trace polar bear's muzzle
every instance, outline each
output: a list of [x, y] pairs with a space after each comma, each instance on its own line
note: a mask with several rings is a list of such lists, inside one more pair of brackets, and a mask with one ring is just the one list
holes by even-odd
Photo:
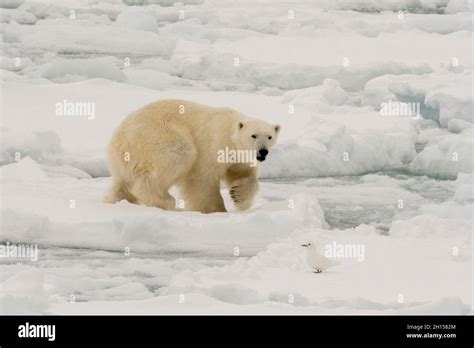
[[266, 157], [268, 153], [268, 150], [264, 148], [263, 148], [259, 150], [257, 156], [257, 160], [261, 162], [265, 161]]

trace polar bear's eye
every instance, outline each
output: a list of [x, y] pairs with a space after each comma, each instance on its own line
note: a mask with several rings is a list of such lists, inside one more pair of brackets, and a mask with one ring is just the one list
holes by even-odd
[[256, 139], [257, 138], [257, 134], [256, 136], [255, 134], [251, 136], [252, 138]]
[[271, 140], [272, 138], [272, 136], [268, 136], [268, 139]]

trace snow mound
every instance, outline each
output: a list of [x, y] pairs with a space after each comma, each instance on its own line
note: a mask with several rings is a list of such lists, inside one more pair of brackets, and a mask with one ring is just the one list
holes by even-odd
[[67, 82], [71, 80], [97, 78], [103, 78], [114, 81], [124, 81], [127, 79], [125, 75], [117, 66], [119, 63], [118, 59], [114, 57], [101, 57], [103, 58], [89, 59], [73, 59], [53, 62], [49, 64], [49, 67], [42, 73], [42, 77], [57, 82]]
[[452, 201], [462, 204], [470, 203], [474, 203], [474, 174], [470, 173], [471, 174], [459, 173], [455, 182], [456, 189], [455, 194]]
[[386, 0], [382, 1], [372, 0], [359, 0], [355, 1], [337, 0], [319, 0], [315, 5], [324, 9], [349, 10], [374, 13], [386, 11], [392, 11], [396, 12], [401, 11], [407, 11], [411, 13], [423, 13], [427, 14], [432, 13], [446, 13], [469, 12], [474, 12], [474, 8], [469, 0], [430, 0], [426, 1], [398, 0]]
[[17, 8], [25, 2], [25, 0], [0, 0], [0, 7], [3, 8], [9, 9], [13, 9]]
[[[20, 44], [24, 49], [35, 50], [41, 50], [47, 52], [72, 53], [121, 54], [128, 55], [131, 51], [135, 54], [144, 54], [163, 55], [169, 50], [168, 46], [168, 42], [154, 33], [150, 32], [134, 30], [126, 27], [96, 24], [92, 24], [91, 21], [78, 19], [74, 20], [50, 19], [41, 21], [36, 26], [22, 26], [15, 22], [10, 23], [5, 26], [3, 40], [10, 44]], [[51, 38], [54, 37], [54, 46], [51, 46]]]
[[474, 123], [468, 122], [463, 120], [451, 118], [448, 122], [447, 127], [450, 132], [455, 133], [460, 133], [466, 129], [470, 128], [474, 128]]
[[34, 65], [33, 64], [32, 60], [28, 58], [23, 58], [17, 57], [13, 58], [2, 56], [0, 56], [0, 68], [12, 71], [18, 71], [30, 66]]
[[[173, 6], [176, 2], [173, 0], [122, 0], [123, 3], [129, 6], [142, 6], [155, 5], [159, 5], [165, 7]], [[202, 0], [181, 0], [179, 3], [187, 5], [195, 5], [200, 4], [204, 1]]]
[[[397, 76], [389, 75], [378, 77], [369, 81], [364, 88], [364, 95], [362, 101], [362, 105], [370, 105], [380, 111], [382, 103], [386, 102], [390, 100], [394, 101], [416, 103], [420, 104], [421, 116], [437, 121], [443, 127], [447, 127], [450, 120], [457, 119], [472, 123], [474, 122], [472, 110], [474, 105], [472, 90], [472, 70], [468, 70], [460, 73], [453, 73], [449, 71], [442, 71], [430, 74], [420, 75], [399, 75]], [[450, 127], [454, 128], [454, 124]]]
[[442, 9], [451, 0], [421, 1], [399, 0], [387, 0], [382, 2], [374, 0], [364, 0], [352, 1], [338, 0], [334, 1], [324, 0], [319, 2], [319, 6], [329, 9], [351, 10], [368, 12], [391, 11], [407, 10], [409, 11], [426, 13], [435, 12], [439, 9]]
[[[253, 209], [244, 212], [205, 214], [190, 212], [172, 212], [136, 205], [123, 201], [114, 205], [101, 203], [101, 199], [109, 184], [109, 180], [78, 180], [72, 174], [48, 177], [36, 162], [28, 157], [19, 162], [2, 167], [2, 193], [5, 202], [10, 203], [2, 209], [2, 239], [15, 243], [29, 242], [45, 246], [71, 247], [122, 251], [127, 247], [135, 253], [165, 251], [170, 252], [231, 253], [237, 246], [242, 254], [251, 254], [261, 249], [270, 242], [286, 237], [295, 229], [307, 226], [325, 226], [324, 214], [313, 195], [306, 193], [300, 193], [288, 196], [285, 200], [275, 201], [260, 200]], [[227, 205], [232, 209], [228, 192], [223, 192]], [[22, 179], [24, 188], [21, 192], [16, 183], [18, 178]], [[64, 168], [54, 168], [45, 170], [50, 173], [56, 171], [65, 172]], [[30, 187], [35, 187], [36, 196], [31, 198]], [[263, 188], [263, 197], [269, 193]], [[61, 179], [61, 186], [56, 183]]]
[[390, 231], [390, 235], [399, 238], [420, 238], [418, 239], [439, 238], [449, 240], [452, 245], [461, 248], [465, 248], [464, 252], [468, 252], [471, 248], [469, 239], [472, 232], [472, 214], [473, 204], [467, 204], [461, 205], [455, 202], [446, 202], [441, 204], [422, 205], [418, 210], [416, 216], [405, 220], [397, 220], [393, 222]]
[[2, 69], [0, 69], [0, 81], [18, 81], [24, 79], [24, 77], [19, 75], [14, 72]]
[[[289, 307], [293, 311], [305, 309], [314, 313], [376, 313], [382, 311], [397, 313], [413, 311], [433, 311], [440, 308], [440, 302], [444, 302], [444, 310], [453, 313], [465, 313], [470, 299], [469, 290], [458, 292], [459, 296], [455, 300], [448, 301], [439, 296], [441, 292], [448, 293], [460, 284], [455, 284], [456, 274], [447, 275], [452, 283], [429, 276], [423, 279], [423, 288], [417, 285], [416, 280], [420, 278], [420, 271], [436, 261], [446, 274], [460, 264], [451, 262], [449, 252], [440, 256], [439, 244], [427, 243], [423, 240], [394, 238], [389, 240], [385, 237], [376, 235], [373, 227], [362, 225], [355, 229], [323, 231], [318, 229], [311, 231], [297, 231], [286, 239], [271, 245], [248, 260], [239, 259], [231, 264], [219, 268], [213, 267], [204, 268], [196, 271], [182, 271], [173, 278], [167, 287], [160, 289], [159, 296], [166, 296], [190, 293], [204, 295], [229, 304], [244, 304], [250, 307], [258, 303], [275, 304]], [[318, 275], [313, 274], [304, 260], [305, 253], [300, 244], [308, 240], [316, 240], [320, 245], [347, 244], [364, 246], [364, 258], [361, 262], [353, 258], [342, 258], [339, 265]], [[462, 273], [469, 275], [469, 262], [462, 262]], [[397, 297], [401, 292], [404, 296], [405, 303], [397, 303]], [[347, 295], [347, 286], [351, 287], [350, 296], [339, 299], [343, 293]], [[403, 258], [400, 258], [400, 250], [403, 250]], [[468, 286], [469, 279], [462, 282]], [[402, 283], [398, 277], [404, 275]], [[450, 301], [457, 305], [449, 306]]]
[[1, 23], [5, 23], [16, 22], [20, 24], [32, 25], [36, 23], [37, 19], [34, 15], [28, 12], [20, 10], [14, 9], [6, 9], [2, 8], [1, 10], [0, 8], [0, 21]]
[[298, 104], [307, 108], [318, 110], [325, 106], [323, 104], [339, 106], [345, 104], [349, 98], [348, 94], [340, 85], [339, 81], [331, 79], [325, 79], [320, 86], [286, 92], [282, 97], [282, 102], [289, 104]]
[[48, 177], [59, 178], [66, 178], [89, 179], [93, 178], [89, 174], [77, 168], [67, 165], [52, 166], [48, 165], [40, 164], [39, 166], [42, 171], [46, 173]]
[[433, 138], [419, 154], [414, 158], [409, 167], [410, 172], [419, 175], [427, 175], [432, 177], [448, 179], [455, 179], [458, 173], [471, 173], [474, 169], [473, 164], [474, 128], [467, 128], [459, 134], [453, 134], [441, 135]]
[[445, 13], [450, 14], [448, 13], [452, 13], [467, 12], [474, 13], [474, 4], [472, 1], [466, 0], [449, 0], [449, 1], [445, 9]]
[[124, 70], [124, 74], [126, 75], [128, 83], [143, 87], [155, 89], [159, 90], [170, 89], [178, 87], [187, 87], [192, 86], [193, 83], [191, 81], [174, 76], [172, 76], [166, 73], [155, 70], [147, 69], [141, 69], [129, 68]]
[[50, 131], [40, 131], [29, 133], [25, 131], [18, 131], [4, 128], [0, 128], [0, 132], [2, 136], [2, 150], [0, 154], [0, 165], [15, 162], [23, 158], [28, 156], [36, 160], [43, 157], [60, 154], [62, 150], [60, 137], [54, 132]]
[[[281, 61], [273, 61], [271, 57], [286, 56], [281, 50], [287, 46], [272, 38], [265, 38], [260, 41], [247, 39], [238, 41], [232, 46], [220, 46], [216, 44], [214, 48], [207, 44], [193, 42], [185, 40], [178, 40], [171, 59], [172, 71], [174, 75], [193, 80], [206, 80], [208, 84], [217, 81], [224, 81], [230, 83], [249, 85], [254, 87], [259, 86], [273, 87], [285, 90], [308, 88], [321, 85], [325, 79], [338, 80], [342, 88], [347, 91], [356, 91], [362, 89], [366, 82], [378, 76], [389, 74], [418, 74], [431, 72], [431, 68], [425, 64], [419, 64], [400, 62], [376, 62], [372, 64], [354, 64], [346, 67], [334, 64], [336, 57], [327, 58], [329, 62], [319, 59], [319, 53], [306, 52], [305, 47], [316, 45], [310, 40], [300, 43], [301, 56], [306, 57], [310, 54], [314, 55], [313, 60], [307, 58], [301, 62]], [[246, 51], [250, 46], [263, 50], [259, 53]], [[269, 52], [264, 49], [270, 45]], [[291, 44], [293, 37], [287, 40]]]
[[18, 179], [22, 181], [29, 180], [37, 180], [42, 179], [46, 177], [45, 173], [41, 169], [35, 161], [29, 157], [25, 157], [18, 162], [10, 164], [0, 167], [0, 177], [7, 179]]
[[[388, 168], [399, 168], [410, 162], [416, 155], [414, 146], [415, 136], [415, 131], [410, 123], [387, 119], [372, 110], [349, 107], [341, 107], [326, 113], [322, 112], [308, 122], [298, 138], [291, 141], [284, 141], [271, 151], [267, 166], [263, 166], [262, 175], [269, 177], [288, 177], [297, 176], [302, 177], [336, 175], [361, 174]], [[351, 122], [355, 118], [359, 119], [358, 123]], [[299, 110], [296, 102], [294, 110]], [[290, 115], [290, 118], [298, 116]]]
[[152, 32], [158, 34], [159, 30], [157, 21], [153, 16], [139, 9], [133, 8], [125, 8], [117, 17], [115, 21], [116, 25], [129, 28], [136, 30]]
[[33, 269], [23, 269], [10, 277], [8, 273], [2, 273], [2, 286], [0, 294], [0, 306], [2, 314], [8, 313], [13, 314], [31, 314], [32, 312], [43, 313], [49, 308], [47, 292], [44, 286], [45, 278], [43, 272], [37, 272]]
[[[428, 33], [415, 29], [399, 31], [394, 28], [392, 32], [383, 32], [373, 37], [368, 37], [352, 31], [346, 32], [334, 29], [318, 29], [307, 36], [289, 33], [284, 35], [253, 36], [243, 39], [229, 42], [225, 41], [216, 43], [213, 47], [216, 52], [240, 57], [242, 61], [266, 63], [303, 65], [317, 67], [344, 67], [349, 70], [359, 67], [390, 70], [389, 65], [397, 64], [391, 67], [393, 74], [401, 74], [397, 71], [402, 66], [415, 68], [425, 64], [425, 68], [438, 69], [441, 63], [447, 64], [452, 62], [454, 56], [448, 50], [456, 50], [456, 57], [459, 65], [472, 66], [470, 58], [470, 30], [461, 30], [445, 35], [439, 35]], [[436, 56], [431, 45], [442, 45], [447, 51], [442, 52], [436, 49]], [[393, 45], [393, 41], [397, 41], [397, 45]]]
[[440, 299], [430, 303], [399, 310], [397, 314], [404, 315], [402, 314], [415, 315], [421, 313], [425, 315], [460, 315], [458, 314], [467, 315], [470, 313], [470, 306], [462, 301], [459, 297], [444, 297]]

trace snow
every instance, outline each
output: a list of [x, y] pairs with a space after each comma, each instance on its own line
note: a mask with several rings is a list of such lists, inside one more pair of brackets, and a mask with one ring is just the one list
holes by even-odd
[[[314, 199], [301, 193], [280, 201], [265, 202], [264, 198], [252, 209], [244, 213], [222, 214], [211, 216], [189, 212], [178, 212], [167, 214], [156, 214], [154, 208], [143, 208], [122, 202], [115, 207], [100, 202], [110, 180], [77, 180], [76, 175], [72, 176], [46, 178], [46, 173], [28, 156], [18, 162], [1, 167], [3, 197], [8, 203], [8, 208], [3, 211], [2, 222], [5, 229], [2, 234], [3, 238], [17, 242], [28, 240], [40, 244], [67, 247], [104, 249], [118, 251], [128, 247], [137, 252], [147, 252], [172, 250], [176, 252], [215, 252], [239, 246], [243, 253], [253, 252], [270, 241], [286, 236], [289, 232], [311, 222], [314, 226], [322, 226], [324, 221], [322, 210]], [[67, 172], [64, 167], [60, 168], [51, 167], [50, 172]], [[24, 197], [20, 192], [17, 184], [18, 180], [22, 181]], [[34, 197], [30, 197], [31, 187], [38, 194]], [[231, 210], [230, 199], [226, 199], [226, 203]]]
[[455, 182], [456, 188], [455, 194], [453, 200], [459, 203], [472, 203], [474, 200], [474, 193], [473, 189], [474, 185], [474, 175], [470, 174], [459, 173], [457, 178]]
[[117, 17], [115, 21], [115, 25], [126, 27], [137, 30], [155, 32], [153, 33], [158, 33], [159, 30], [157, 21], [153, 16], [146, 13], [142, 11], [138, 11], [134, 9], [126, 9], [120, 13]]
[[9, 23], [13, 21], [14, 21], [20, 24], [27, 24], [31, 25], [36, 23], [37, 19], [34, 15], [28, 12], [19, 10], [11, 9], [6, 9], [2, 8], [1, 10], [0, 8], [0, 19], [2, 23]]
[[441, 178], [449, 178], [454, 179], [458, 173], [471, 173], [473, 170], [473, 155], [472, 157], [474, 128], [467, 128], [459, 134], [449, 134], [436, 137], [428, 143], [424, 149], [416, 156], [410, 164], [409, 169], [411, 172], [419, 174], [427, 174]]
[[0, 155], [0, 160], [2, 164], [11, 163], [25, 156], [29, 156], [35, 159], [50, 155], [54, 156], [54, 155], [62, 151], [61, 145], [61, 141], [59, 137], [56, 133], [50, 131], [28, 132], [21, 130], [13, 130], [3, 127], [1, 128], [2, 140], [2, 151]]
[[190, 87], [194, 84], [188, 80], [184, 79], [174, 76], [158, 71], [150, 69], [140, 69], [128, 68], [123, 70], [127, 78], [128, 83], [148, 88], [161, 90], [166, 89], [170, 89], [171, 86], [175, 86]]
[[[1, 244], [38, 244], [39, 260], [0, 258], [0, 312], [11, 314], [257, 314], [472, 314], [472, 248], [473, 184], [472, 2], [465, 0], [375, 1], [318, 0], [313, 2], [189, 0], [177, 2], [166, 0], [89, 1], [0, 0], [1, 70], [0, 175]], [[220, 189], [229, 213], [170, 212], [123, 202], [112, 205], [101, 202], [110, 181], [104, 150], [115, 127], [129, 112], [158, 99], [187, 99], [213, 106], [226, 106], [283, 127], [278, 142], [260, 168], [260, 191], [250, 211], [236, 212], [226, 189]], [[330, 245], [364, 246], [361, 261], [347, 255], [338, 258], [339, 265], [314, 275], [305, 262], [304, 242], [315, 241], [322, 251]], [[91, 114], [59, 113], [57, 108], [72, 102], [90, 106]], [[399, 111], [412, 105], [419, 106], [419, 113], [406, 115]], [[401, 108], [387, 114], [382, 111], [387, 104]], [[174, 187], [171, 193], [179, 200], [179, 193]]]
[[[73, 21], [66, 19], [53, 19], [45, 21], [39, 22], [34, 28], [30, 26], [22, 26], [14, 22], [7, 24], [4, 28], [3, 38], [5, 42], [13, 44], [20, 45], [25, 49], [41, 51], [49, 51], [51, 47], [51, 37], [55, 37], [54, 48], [55, 52], [72, 54], [81, 52], [101, 54], [105, 53], [122, 54], [129, 52], [136, 54], [141, 54], [162, 55], [167, 52], [167, 47], [163, 41], [154, 33], [150, 32], [140, 31], [126, 27], [106, 25], [95, 25], [89, 20], [78, 19]], [[136, 35], [140, 35], [140, 40], [136, 41]], [[113, 36], [113, 40], [107, 39]]]
[[3, 179], [4, 178], [23, 181], [26, 180], [35, 180], [42, 179], [46, 177], [45, 173], [39, 168], [35, 161], [30, 158], [31, 157], [27, 157], [16, 163], [3, 166], [0, 168]]
[[115, 66], [118, 65], [118, 59], [111, 57], [101, 57], [103, 58], [91, 59], [71, 59], [52, 63], [45, 69], [41, 76], [49, 80], [57, 82], [68, 82], [73, 78], [78, 79], [102, 78], [114, 81], [126, 81], [126, 76], [120, 69]]
[[14, 71], [21, 70], [25, 68], [26, 67], [33, 65], [33, 62], [28, 58], [23, 59], [19, 58], [20, 59], [6, 57], [1, 55], [0, 60], [0, 67], [3, 69]]
[[[4, 112], [12, 116], [4, 120], [4, 128], [17, 129], [28, 121], [28, 127], [23, 131], [40, 132], [48, 129], [61, 139], [54, 150], [38, 149], [25, 153], [43, 163], [66, 164], [75, 166], [93, 176], [106, 176], [105, 147], [114, 128], [127, 113], [148, 102], [160, 99], [190, 99], [206, 104], [233, 107], [243, 112], [283, 126], [279, 145], [262, 168], [262, 177], [278, 177], [331, 175], [339, 173], [356, 174], [401, 166], [414, 157], [415, 131], [408, 121], [387, 120], [377, 112], [342, 106], [331, 111], [331, 105], [325, 97], [333, 87], [342, 94], [337, 97], [332, 92], [333, 103], [340, 104], [345, 98], [345, 92], [339, 87], [334, 87], [328, 80], [322, 89], [295, 91], [282, 97], [253, 96], [242, 93], [222, 93], [216, 105], [215, 92], [205, 92], [153, 91], [103, 80], [88, 80], [67, 85], [31, 85], [13, 84], [4, 90], [5, 99]], [[59, 101], [95, 101], [97, 92], [103, 96], [96, 103], [97, 117], [92, 120], [82, 116], [54, 116], [54, 107]], [[328, 113], [312, 117], [305, 107], [309, 92], [311, 96], [320, 95], [321, 109], [326, 108]], [[16, 103], [20, 90], [34, 100], [37, 110], [37, 118], [29, 120], [28, 103]], [[9, 137], [4, 140], [5, 152], [3, 156], [10, 163], [19, 147], [14, 144], [16, 137]], [[122, 106], [116, 103], [120, 95], [130, 104]], [[361, 122], [352, 125], [351, 120], [356, 115], [360, 115]], [[295, 105], [295, 114], [288, 114], [288, 105]], [[84, 69], [95, 64], [95, 60], [85, 65]], [[91, 168], [91, 159], [96, 157], [95, 165]], [[83, 137], [85, 133], [89, 136], [86, 144]], [[299, 119], [298, 124], [292, 121], [295, 117]], [[129, 70], [124, 73], [133, 76]]]
[[25, 2], [23, 1], [25, 0], [2, 0], [0, 3], [0, 7], [9, 9], [13, 9], [18, 7]]
[[387, 75], [373, 79], [366, 84], [364, 92], [363, 105], [372, 105], [376, 110], [380, 110], [381, 103], [390, 100], [413, 102], [419, 102], [424, 111], [423, 115], [438, 122], [443, 127], [447, 127], [449, 121], [458, 120], [473, 123], [474, 119], [472, 113], [473, 104], [471, 87], [472, 81], [472, 71], [466, 71], [452, 74], [454, 73], [446, 70], [430, 74], [420, 75], [401, 75], [397, 76]]
[[453, 133], [459, 133], [466, 129], [471, 128], [473, 128], [473, 124], [474, 123], [465, 121], [458, 119], [450, 119], [448, 122], [448, 130]]
[[450, 0], [447, 5], [445, 9], [445, 13], [449, 13], [468, 12], [474, 12], [474, 5], [471, 1], [465, 0]]

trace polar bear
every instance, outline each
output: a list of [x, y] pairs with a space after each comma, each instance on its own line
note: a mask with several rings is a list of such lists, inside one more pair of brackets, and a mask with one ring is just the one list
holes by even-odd
[[208, 106], [189, 101], [179, 100], [162, 100], [147, 105], [127, 116], [114, 133], [108, 148], [108, 160], [113, 183], [104, 201], [108, 203], [114, 203], [124, 199], [130, 202], [170, 210], [177, 210], [175, 199], [168, 191], [173, 186], [177, 186], [184, 200], [184, 209], [204, 213], [222, 212], [226, 211], [220, 191], [221, 180], [228, 188], [237, 210], [249, 209], [258, 190], [258, 171], [257, 160], [261, 162], [265, 160], [271, 148], [276, 142], [280, 129], [280, 125], [271, 125], [266, 122], [246, 116], [230, 108]]

